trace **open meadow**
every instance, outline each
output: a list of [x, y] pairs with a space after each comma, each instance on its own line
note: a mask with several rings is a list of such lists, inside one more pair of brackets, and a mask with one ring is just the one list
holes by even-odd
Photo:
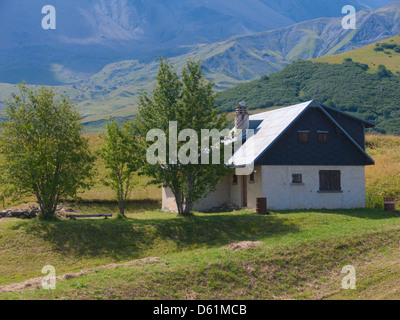
[[[249, 211], [214, 213], [196, 213], [191, 217], [183, 218], [174, 213], [160, 212], [161, 189], [157, 186], [147, 186], [148, 179], [140, 175], [127, 210], [128, 219], [52, 221], [0, 219], [0, 299], [383, 299], [400, 298], [398, 290], [400, 280], [400, 219], [397, 213], [383, 212], [383, 192], [392, 192], [399, 187], [400, 173], [400, 137], [368, 135], [367, 140], [368, 153], [376, 160], [376, 166], [367, 167], [366, 172], [369, 208], [352, 210], [321, 210], [286, 212], [274, 212], [269, 216], [261, 216]], [[81, 213], [117, 213], [117, 206], [113, 201], [113, 193], [99, 183], [105, 174], [104, 163], [97, 161], [98, 181], [92, 190], [80, 194], [80, 201], [69, 201], [64, 204]], [[41, 271], [46, 264], [54, 266], [58, 276], [68, 275], [57, 282], [56, 290], [44, 290], [34, 284], [21, 291], [9, 291], [6, 286], [42, 276]], [[344, 275], [340, 273], [345, 265], [355, 266], [357, 273], [357, 290], [344, 290], [341, 285]], [[230, 245], [242, 241], [258, 241], [258, 246], [244, 251], [226, 250]], [[93, 151], [102, 145], [102, 135], [88, 135]], [[149, 263], [140, 262], [104, 268], [97, 268], [105, 265], [126, 263], [147, 258]], [[32, 205], [32, 199], [22, 199], [12, 205], [18, 207]]]

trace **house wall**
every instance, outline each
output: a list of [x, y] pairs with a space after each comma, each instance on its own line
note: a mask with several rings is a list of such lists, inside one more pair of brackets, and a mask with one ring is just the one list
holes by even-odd
[[263, 186], [262, 181], [263, 183], [262, 167], [260, 166], [256, 166], [255, 169], [254, 179], [254, 183], [250, 183], [250, 181], [249, 176], [245, 176], [248, 182], [247, 188], [248, 190], [248, 203], [247, 208], [250, 209], [256, 209], [256, 199], [263, 196], [262, 195], [263, 191], [262, 186]]
[[231, 183], [231, 176], [225, 176], [227, 177], [223, 178], [221, 182], [217, 185], [216, 190], [204, 199], [203, 199], [194, 206], [194, 210], [197, 211], [207, 211], [213, 208], [218, 207], [228, 202], [229, 202], [229, 187]]
[[[250, 176], [238, 176], [238, 184], [233, 184], [233, 176], [232, 174], [225, 177], [217, 186], [215, 191], [195, 205], [194, 210], [197, 211], [207, 211], [213, 208], [218, 207], [226, 203], [232, 203], [242, 208], [243, 200], [243, 179], [247, 179], [247, 201], [248, 203], [247, 208], [252, 209], [256, 209], [256, 198], [261, 197], [263, 192], [262, 187], [263, 178], [261, 166], [255, 166], [255, 172], [254, 183], [250, 183]], [[177, 208], [174, 196], [170, 189], [166, 188], [162, 188], [162, 209], [166, 211], [178, 211]]]
[[[206, 198], [202, 200], [194, 206], [194, 211], [206, 211], [212, 208], [218, 207], [225, 203], [229, 202], [229, 187], [232, 182], [230, 176], [226, 176], [228, 177], [223, 178], [221, 182], [217, 185], [216, 190], [212, 193]], [[177, 212], [178, 210], [175, 199], [171, 189], [162, 187], [162, 210], [167, 211]]]
[[[262, 166], [263, 197], [267, 197], [268, 209], [275, 210], [316, 209], [361, 208], [365, 207], [365, 166]], [[341, 181], [342, 193], [319, 193], [319, 170], [341, 170]], [[292, 185], [292, 174], [302, 174], [303, 178], [303, 185]]]
[[255, 166], [254, 183], [250, 183], [250, 176], [238, 176], [238, 183], [233, 185], [233, 177], [230, 178], [229, 186], [229, 197], [228, 201], [236, 205], [236, 206], [243, 207], [243, 179], [246, 179], [247, 183], [247, 208], [252, 209], [256, 209], [256, 200], [258, 197], [262, 197], [262, 166]]
[[239, 207], [242, 207], [243, 197], [243, 177], [239, 176], [238, 177], [238, 182], [237, 184], [233, 184], [233, 175], [231, 174], [230, 176], [228, 190], [229, 201]]
[[[252, 210], [256, 210], [256, 199], [259, 197], [267, 197], [268, 209], [275, 210], [318, 209], [361, 208], [365, 207], [365, 166], [255, 166], [255, 183], [250, 183], [249, 176], [239, 176], [237, 185], [233, 184], [232, 175], [225, 177], [217, 187], [215, 191], [206, 198], [200, 201], [195, 207], [195, 211], [207, 211], [213, 208], [229, 202], [241, 207], [243, 199], [243, 178], [247, 179], [248, 199], [248, 208]], [[341, 185], [343, 193], [319, 193], [319, 170], [341, 170]], [[163, 210], [170, 211], [178, 211], [173, 194], [168, 188], [162, 188], [162, 204]], [[303, 180], [303, 184], [297, 185], [291, 183], [293, 174], [302, 174]]]
[[171, 190], [171, 189], [163, 187], [162, 188], [162, 210], [165, 211], [177, 212], [178, 211], [176, 203], [175, 198]]

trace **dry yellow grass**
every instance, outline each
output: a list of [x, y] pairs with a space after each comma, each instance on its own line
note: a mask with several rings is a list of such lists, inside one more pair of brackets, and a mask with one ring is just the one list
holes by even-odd
[[391, 179], [400, 178], [400, 137], [391, 135], [367, 135], [366, 139], [367, 143], [367, 151], [371, 157], [375, 160], [375, 166], [368, 166], [366, 170], [366, 177], [367, 185], [377, 179], [387, 178]]
[[[379, 65], [385, 65], [387, 69], [391, 70], [393, 73], [400, 72], [400, 54], [390, 49], [385, 49], [386, 53], [382, 51], [378, 52], [373, 50], [376, 47], [375, 43], [367, 46], [363, 47], [347, 52], [339, 54], [327, 56], [322, 57], [311, 60], [317, 62], [335, 64], [341, 64], [345, 58], [350, 58], [356, 62], [367, 64], [370, 68], [369, 72], [376, 72]], [[378, 42], [381, 43], [396, 44], [400, 45], [400, 35]]]
[[[109, 187], [105, 187], [102, 182], [107, 174], [107, 170], [105, 167], [104, 161], [98, 158], [95, 165], [97, 171], [95, 179], [95, 185], [91, 189], [80, 194], [77, 195], [84, 200], [93, 201], [91, 200], [109, 201], [115, 199], [115, 194]], [[161, 200], [161, 191], [160, 186], [154, 185], [148, 185], [150, 178], [136, 175], [135, 180], [137, 182], [132, 192], [130, 199], [135, 200]], [[104, 134], [85, 134], [84, 136], [88, 139], [90, 148], [93, 152], [97, 152], [104, 143]]]
[[367, 166], [366, 171], [367, 201], [369, 206], [375, 207], [379, 207], [383, 206], [383, 198], [387, 196], [393, 196], [399, 199], [400, 197], [400, 137], [391, 135], [367, 135], [366, 139], [367, 143], [367, 152], [375, 161], [375, 166]]
[[[367, 151], [375, 161], [376, 165], [366, 167], [366, 174], [367, 196], [374, 195], [378, 204], [368, 203], [370, 206], [375, 207], [383, 206], [383, 198], [385, 195], [386, 188], [392, 190], [397, 190], [397, 197], [400, 198], [400, 137], [388, 135], [367, 135]], [[112, 201], [115, 197], [113, 191], [109, 188], [104, 186], [102, 182], [106, 174], [106, 169], [103, 161], [99, 158], [96, 162], [97, 173], [95, 185], [89, 190], [78, 195], [85, 201], [92, 201], [96, 200], [103, 201]], [[154, 185], [148, 185], [150, 178], [143, 176], [137, 176], [137, 184], [132, 192], [131, 200], [161, 200], [161, 191], [160, 186]], [[94, 153], [104, 144], [104, 134], [86, 134], [85, 137], [88, 138], [90, 147]], [[23, 199], [23, 202], [33, 201], [33, 199]]]

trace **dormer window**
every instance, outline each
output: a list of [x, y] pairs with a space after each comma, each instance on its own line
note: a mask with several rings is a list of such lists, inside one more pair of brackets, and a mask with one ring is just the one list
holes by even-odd
[[300, 143], [308, 143], [310, 139], [310, 131], [298, 131], [298, 139]]
[[328, 141], [328, 133], [330, 132], [326, 131], [319, 131], [317, 132], [318, 138], [318, 142], [321, 143], [327, 143]]

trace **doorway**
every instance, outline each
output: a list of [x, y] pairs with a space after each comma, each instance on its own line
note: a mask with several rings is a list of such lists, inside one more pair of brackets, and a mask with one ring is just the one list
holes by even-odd
[[247, 208], [248, 202], [247, 204], [248, 200], [247, 185], [247, 176], [242, 176], [243, 181], [242, 194], [242, 206], [243, 208]]

